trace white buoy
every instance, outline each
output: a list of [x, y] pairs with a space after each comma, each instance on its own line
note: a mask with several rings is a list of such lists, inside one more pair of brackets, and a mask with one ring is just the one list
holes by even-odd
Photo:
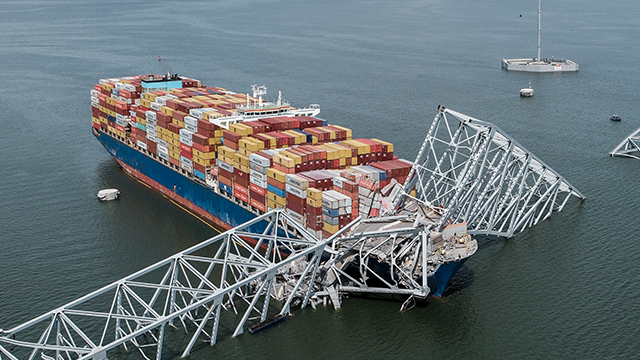
[[115, 189], [104, 189], [99, 191], [97, 195], [98, 195], [99, 200], [103, 201], [107, 201], [114, 200], [118, 198], [120, 193], [119, 190]]

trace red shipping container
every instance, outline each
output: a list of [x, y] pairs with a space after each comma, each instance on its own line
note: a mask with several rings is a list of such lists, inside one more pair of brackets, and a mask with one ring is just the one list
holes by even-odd
[[304, 206], [301, 206], [301, 205], [294, 202], [287, 201], [286, 207], [297, 213], [302, 215], [302, 214], [306, 213], [304, 211]]
[[204, 146], [194, 142], [193, 144], [193, 148], [202, 152], [208, 153], [209, 152], [215, 151], [215, 145], [210, 145]]
[[286, 197], [287, 203], [294, 203], [297, 205], [302, 209], [299, 213], [304, 213], [304, 208], [306, 205], [306, 199], [300, 198], [296, 196], [291, 193], [287, 192]]
[[203, 146], [208, 146], [209, 144], [209, 138], [206, 137], [198, 133], [192, 135], [192, 140], [195, 145], [196, 143]]
[[92, 122], [93, 126], [92, 124], [93, 128], [95, 128], [96, 130], [100, 130], [100, 125], [94, 122]]
[[258, 120], [253, 120], [255, 121], [246, 121], [242, 123], [253, 128], [253, 134], [257, 134], [262, 133], [269, 132], [271, 131], [271, 127], [270, 125], [265, 123]]
[[243, 172], [236, 168], [234, 168], [234, 173], [235, 177], [239, 177], [247, 180], [248, 182], [250, 178], [250, 174], [245, 172]]
[[224, 184], [230, 187], [234, 186], [233, 185], [233, 181], [229, 178], [221, 174], [220, 173], [218, 178], [220, 182], [220, 183]]
[[233, 177], [233, 173], [227, 171], [222, 168], [218, 168], [218, 170], [219, 176], [229, 178], [227, 179], [232, 179]]
[[173, 119], [175, 119], [179, 121], [184, 121], [184, 118], [189, 114], [181, 111], [175, 110], [172, 114]]
[[321, 216], [322, 214], [322, 207], [315, 207], [309, 206], [308, 203], [305, 207], [305, 213], [309, 216]]
[[181, 127], [176, 124], [172, 123], [170, 123], [167, 125], [167, 129], [172, 132], [178, 134], [181, 128]]
[[210, 131], [215, 130], [216, 125], [207, 120], [202, 119], [198, 119], [198, 130], [202, 129], [204, 130], [208, 130]]
[[267, 182], [268, 184], [273, 186], [281, 190], [285, 190], [286, 192], [286, 183], [282, 183], [270, 177], [268, 177]]
[[194, 158], [193, 157], [192, 153], [186, 151], [182, 149], [180, 151], [180, 155], [183, 157], [190, 159]]
[[266, 196], [261, 194], [257, 193], [250, 188], [249, 193], [251, 199], [254, 199], [264, 204], [265, 202]]
[[147, 140], [147, 150], [152, 153], [157, 154], [157, 143], [148, 139]]
[[161, 121], [165, 123], [171, 123], [172, 119], [173, 118], [169, 115], [165, 113], [161, 112], [157, 112], [156, 115], [156, 117], [159, 123]]
[[205, 166], [199, 164], [195, 162], [193, 162], [193, 167], [194, 169], [199, 171], [203, 173], [206, 173], [206, 169]]
[[258, 200], [251, 198], [250, 205], [264, 212], [266, 212], [266, 207], [264, 202], [261, 202]]
[[180, 150], [190, 154], [192, 154], [192, 147], [187, 145], [183, 143], [180, 143]]
[[239, 192], [235, 192], [234, 190], [234, 196], [239, 199], [243, 201], [248, 203], [249, 201], [249, 199], [247, 195]]
[[241, 186], [238, 182], [234, 182], [233, 189], [234, 189], [234, 193], [239, 193], [243, 194], [248, 197], [249, 193], [248, 188], [244, 186]]
[[315, 231], [319, 231], [322, 230], [323, 226], [322, 221], [318, 222], [315, 221], [315, 219], [309, 219], [308, 217], [307, 222], [307, 227]]
[[120, 125], [116, 125], [116, 129], [120, 131], [124, 132], [124, 127], [123, 127]]
[[250, 183], [250, 189], [256, 193], [262, 196], [265, 196], [267, 190], [264, 188], [262, 188], [252, 183]]
[[232, 131], [224, 130], [223, 133], [223, 137], [226, 141], [228, 139], [232, 141], [237, 143], [238, 141], [242, 139], [242, 135], [236, 133]]
[[232, 140], [225, 138], [223, 140], [223, 144], [226, 146], [231, 148], [237, 151], [238, 149], [239, 151], [239, 145], [237, 142], [233, 142]]
[[246, 188], [250, 187], [249, 186], [249, 180], [244, 178], [235, 176], [234, 178], [234, 182], [237, 183], [242, 186]]
[[169, 158], [170, 163], [176, 166], [180, 166], [180, 162], [179, 159], [176, 159], [172, 157]]

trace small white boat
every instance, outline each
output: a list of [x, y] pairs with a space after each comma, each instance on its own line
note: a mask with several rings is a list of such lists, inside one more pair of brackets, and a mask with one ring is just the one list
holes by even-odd
[[115, 189], [104, 189], [99, 191], [97, 195], [98, 195], [99, 200], [104, 201], [108, 201], [118, 199], [120, 193], [119, 190]]
[[523, 97], [533, 97], [534, 93], [534, 91], [531, 87], [531, 81], [529, 81], [529, 87], [527, 88], [522, 88], [520, 91], [520, 96]]
[[533, 97], [534, 93], [534, 90], [531, 88], [524, 88], [520, 90], [520, 96], [523, 97]]

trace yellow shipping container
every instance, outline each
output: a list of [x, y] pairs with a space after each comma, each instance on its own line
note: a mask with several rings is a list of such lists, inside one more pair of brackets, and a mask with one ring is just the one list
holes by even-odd
[[173, 114], [174, 109], [171, 108], [167, 106], [163, 106], [161, 109], [161, 112], [166, 114], [170, 116], [174, 115]]
[[321, 207], [322, 195], [322, 191], [315, 188], [308, 188], [307, 191], [307, 199], [313, 199], [319, 201], [320, 201], [320, 206], [312, 206], [315, 207]]
[[220, 146], [218, 149], [218, 153], [223, 155], [226, 156], [234, 158], [235, 156], [236, 150], [226, 146]]
[[107, 83], [106, 84], [102, 84], [102, 89], [107, 91], [111, 92], [111, 90], [115, 87], [111, 84]]
[[276, 202], [270, 199], [268, 199], [266, 200], [267, 204], [267, 207], [273, 209], [281, 207], [284, 207], [284, 205], [277, 204]]
[[180, 155], [179, 151], [172, 151], [170, 150], [169, 152], [169, 156], [175, 159], [180, 159]]
[[244, 155], [239, 153], [236, 153], [236, 161], [239, 163], [248, 167], [250, 166], [250, 160], [249, 156]]
[[249, 150], [245, 148], [239, 148], [239, 153], [246, 156], [250, 156], [252, 153], [256, 153], [253, 151]]
[[290, 130], [285, 130], [287, 131], [283, 131], [283, 133], [294, 137], [295, 144], [297, 145], [302, 144], [306, 142], [306, 135], [300, 133], [296, 131]]
[[266, 196], [268, 200], [270, 200], [274, 201], [277, 205], [278, 206], [285, 206], [286, 202], [286, 198], [282, 197], [279, 196], [272, 192], [268, 191], [267, 192]]
[[324, 221], [323, 222], [323, 230], [324, 230], [332, 234], [336, 233], [339, 229], [339, 225], [331, 225], [328, 223]]
[[140, 101], [140, 105], [143, 107], [150, 108], [151, 106], [151, 101], [147, 99], [141, 98]]
[[116, 129], [114, 127], [108, 126], [108, 131], [112, 133], [115, 133]]
[[258, 140], [253, 138], [248, 137], [240, 140], [239, 143], [240, 148], [243, 148], [248, 150], [252, 152], [256, 152], [261, 150], [264, 149], [264, 143]]
[[346, 131], [346, 136], [349, 141], [352, 137], [352, 130], [348, 128], [342, 126], [336, 125], [332, 125], [332, 126]]
[[147, 123], [145, 118], [137, 117], [136, 118], [136, 122], [138, 123], [146, 126]]
[[321, 198], [320, 200], [308, 197], [307, 196], [306, 202], [307, 206], [313, 207], [316, 208], [321, 208], [322, 206], [322, 202]]
[[250, 166], [249, 166], [239, 163], [236, 162], [238, 170], [242, 172], [249, 173], [250, 171]]
[[212, 152], [200, 152], [200, 154], [199, 156], [203, 159], [208, 160], [215, 159], [216, 157], [216, 152], [214, 151], [210, 151]]
[[125, 133], [121, 131], [116, 129], [116, 132], [115, 132], [117, 136], [124, 138], [125, 137]]
[[371, 139], [371, 140], [387, 145], [387, 151], [389, 152], [393, 152], [393, 144], [382, 140], [376, 139]]
[[344, 158], [340, 158], [339, 161], [339, 166], [346, 166], [346, 159]]
[[367, 145], [359, 142], [355, 140], [347, 140], [341, 142], [357, 149], [358, 151], [358, 155], [371, 153], [370, 152], [370, 147]]
[[260, 134], [263, 136], [268, 139], [269, 139], [269, 148], [272, 149], [276, 149], [277, 147], [277, 142], [276, 138], [273, 137], [269, 135], [265, 134]]
[[284, 151], [280, 151], [280, 153], [279, 154], [292, 159], [294, 160], [295, 165], [298, 165], [302, 163], [302, 158], [301, 156], [285, 150]]
[[358, 157], [352, 157], [351, 160], [351, 166], [359, 165], [358, 164]]
[[253, 134], [253, 128], [247, 125], [241, 123], [238, 123], [230, 125], [230, 131], [231, 131], [243, 136], [247, 136]]
[[174, 152], [179, 153], [180, 151], [180, 146], [178, 141], [178, 145], [177, 145], [170, 143], [168, 148], [170, 152]]
[[286, 156], [279, 154], [274, 154], [272, 158], [272, 162], [288, 168], [294, 168], [296, 164], [295, 165], [295, 160]]
[[98, 125], [100, 124], [100, 120], [98, 118], [94, 117], [92, 117], [92, 122], [98, 124]]
[[326, 151], [327, 156], [327, 160], [334, 160], [340, 158], [340, 151], [327, 145], [330, 145], [328, 144], [324, 144], [316, 147], [318, 148]]
[[107, 124], [108, 122], [107, 118], [104, 117], [100, 117], [99, 119], [101, 123]]
[[279, 182], [284, 183], [286, 183], [286, 173], [283, 172], [272, 168], [269, 168], [267, 172], [267, 176], [274, 179]]

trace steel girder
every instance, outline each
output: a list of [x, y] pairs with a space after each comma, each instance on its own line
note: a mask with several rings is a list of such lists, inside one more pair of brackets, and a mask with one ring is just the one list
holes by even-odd
[[[368, 232], [357, 232], [334, 240], [332, 246], [335, 253], [330, 261], [326, 264], [334, 274], [336, 289], [346, 292], [378, 293], [411, 295], [423, 298], [429, 294], [430, 290], [427, 283], [428, 257], [431, 252], [431, 242], [429, 238], [431, 226], [416, 226]], [[357, 264], [357, 274], [346, 271], [353, 264]], [[381, 263], [389, 266], [383, 271], [379, 268]], [[387, 271], [388, 277], [383, 276]]]
[[610, 156], [624, 156], [633, 158], [640, 159], [640, 127], [626, 138], [615, 148], [610, 152]]
[[[12, 329], [0, 331], [0, 359], [94, 359], [99, 360], [106, 359], [107, 352], [120, 345], [127, 349], [136, 349], [144, 359], [161, 359], [167, 326], [184, 329], [188, 339], [181, 350], [183, 356], [188, 355], [198, 340], [214, 345], [219, 335], [241, 335], [248, 321], [259, 322], [274, 314], [288, 315], [293, 299], [306, 306], [312, 290], [321, 256], [327, 243], [333, 242], [333, 237], [322, 241], [315, 238], [282, 210], [274, 210], [91, 293]], [[338, 236], [355, 222], [333, 236]], [[270, 302], [271, 298], [278, 300], [277, 304]], [[228, 310], [226, 318], [221, 310]], [[295, 232], [300, 236], [289, 235]]]
[[440, 210], [442, 216], [440, 224], [467, 222], [469, 233], [494, 235], [508, 237], [549, 217], [554, 210], [560, 211], [572, 195], [584, 200], [583, 195], [560, 175], [496, 126], [491, 124], [445, 108], [440, 106], [403, 188], [403, 196], [396, 205], [401, 205], [409, 196], [410, 190], [415, 187], [417, 200]]

